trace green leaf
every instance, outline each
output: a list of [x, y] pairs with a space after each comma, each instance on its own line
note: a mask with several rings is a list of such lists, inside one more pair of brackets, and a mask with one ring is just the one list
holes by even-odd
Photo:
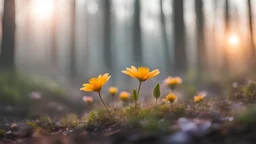
[[138, 99], [138, 94], [136, 90], [134, 89], [133, 88], [132, 95], [132, 99], [135, 101], [139, 100]]
[[31, 122], [27, 122], [27, 125], [31, 126], [34, 130], [35, 129], [39, 128], [35, 123]]
[[153, 95], [157, 100], [159, 98], [161, 94], [160, 89], [160, 84], [158, 83], [155, 87], [153, 91]]

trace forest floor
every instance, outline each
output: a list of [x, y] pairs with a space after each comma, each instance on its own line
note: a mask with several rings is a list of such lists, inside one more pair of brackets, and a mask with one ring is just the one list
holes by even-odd
[[53, 97], [53, 93], [46, 93], [47, 97], [42, 97], [38, 100], [38, 93], [33, 93], [34, 97], [29, 102], [22, 105], [10, 104], [1, 104], [0, 111], [0, 144], [57, 144], [78, 144], [82, 143], [97, 144], [129, 144], [133, 143], [142, 144], [160, 144], [177, 143], [181, 144], [222, 143], [226, 144], [235, 143], [242, 143], [246, 144], [255, 143], [256, 139], [255, 135], [256, 133], [256, 84], [251, 82], [246, 84], [237, 84], [232, 86], [229, 93], [229, 98], [217, 98], [208, 96], [200, 103], [196, 103], [192, 101], [185, 101], [172, 104], [167, 104], [163, 102], [159, 102], [157, 106], [151, 105], [140, 101], [140, 105], [135, 109], [132, 102], [129, 106], [122, 107], [110, 108], [110, 115], [103, 109], [98, 109], [90, 108], [90, 111], [83, 112], [84, 104], [69, 101], [63, 97]]
[[[227, 144], [232, 143], [254, 143], [256, 139], [255, 135], [256, 131], [256, 107], [252, 104], [244, 105], [241, 103], [233, 103], [229, 101], [216, 101], [208, 105], [195, 105], [189, 108], [182, 105], [176, 105], [174, 110], [170, 106], [162, 104], [156, 109], [153, 107], [141, 107], [136, 113], [133, 107], [125, 108], [127, 109], [111, 111], [111, 117], [103, 110], [94, 111], [80, 117], [75, 114], [69, 114], [57, 117], [48, 117], [26, 118], [10, 116], [2, 116], [0, 124], [0, 143], [6, 144], [10, 143], [39, 144], [77, 144], [81, 143], [104, 144], [125, 144], [136, 143], [141, 144], [160, 143], [158, 144], [178, 143], [182, 144], [193, 143], [197, 144], [204, 143], [223, 143]], [[213, 110], [212, 104], [215, 108], [217, 109]]]

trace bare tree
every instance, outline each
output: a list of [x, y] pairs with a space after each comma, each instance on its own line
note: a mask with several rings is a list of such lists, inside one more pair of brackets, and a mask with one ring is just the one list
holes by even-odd
[[[84, 37], [85, 44], [85, 48], [86, 52], [85, 50], [84, 63], [85, 67], [89, 67], [90, 62], [89, 53], [90, 51], [88, 38], [89, 34], [89, 22], [88, 7], [88, 1], [86, 1], [85, 8], [85, 39]], [[85, 71], [84, 75], [86, 76], [88, 75], [88, 71]]]
[[185, 45], [185, 33], [184, 14], [183, 7], [184, 1], [182, 0], [173, 0], [173, 10], [174, 14], [173, 18], [174, 24], [174, 44], [175, 50], [174, 48], [175, 62], [174, 66], [176, 71], [177, 72], [185, 72], [187, 69], [187, 59]]
[[57, 26], [58, 20], [57, 22], [58, 17], [57, 10], [57, 0], [54, 0], [54, 8], [52, 16], [51, 27], [51, 57], [52, 65], [55, 73], [55, 69], [56, 70], [58, 65], [57, 64], [57, 58], [58, 60], [57, 55]]
[[15, 21], [16, 14], [15, 7], [15, 0], [4, 0], [4, 7], [2, 23], [2, 44], [1, 49], [2, 47], [1, 54], [1, 61], [0, 59], [1, 64], [1, 68], [8, 69], [14, 69], [15, 67], [15, 30], [16, 26]]
[[251, 0], [247, 0], [248, 4], [248, 12], [249, 20], [250, 36], [250, 44], [251, 42], [250, 49], [251, 47], [250, 51], [250, 55], [251, 53], [250, 57], [250, 61], [249, 63], [253, 65], [250, 65], [255, 67], [256, 66], [255, 63], [256, 65], [255, 52], [255, 46], [254, 41], [253, 26], [253, 22], [252, 13], [252, 9]]
[[142, 63], [142, 49], [141, 32], [140, 18], [141, 6], [141, 1], [139, 0], [135, 0], [134, 7], [134, 12], [133, 29], [133, 50], [134, 60], [137, 64], [141, 65]]
[[[230, 21], [229, 6], [229, 0], [225, 0], [225, 36], [227, 37], [229, 33], [230, 29]], [[228, 42], [226, 42], [223, 49], [223, 68], [225, 74], [226, 72], [227, 74], [229, 65], [228, 61], [228, 58], [227, 45], [228, 47], [227, 43]]]
[[206, 60], [208, 60], [204, 57], [206, 57], [205, 43], [204, 36], [204, 23], [203, 6], [203, 1], [201, 0], [195, 0], [195, 7], [196, 15], [197, 37], [197, 59], [199, 76], [204, 69], [205, 71], [206, 64]]
[[111, 0], [105, 0], [103, 1], [104, 5], [104, 9], [103, 7], [104, 11], [104, 41], [103, 45], [104, 49], [104, 60], [105, 64], [109, 71], [112, 70], [112, 65], [111, 58], [112, 60], [111, 49]]
[[160, 0], [160, 16], [161, 26], [161, 30], [164, 46], [165, 58], [166, 64], [167, 62], [168, 73], [172, 72], [171, 71], [171, 66], [169, 52], [169, 48], [167, 35], [166, 26], [166, 22], [164, 12], [163, 5], [164, 7], [163, 2], [163, 0]]
[[76, 60], [76, 0], [72, 0], [71, 3], [71, 31], [70, 40], [71, 38], [70, 47], [70, 74], [71, 78], [73, 78], [77, 75], [77, 71], [76, 67], [77, 69]]

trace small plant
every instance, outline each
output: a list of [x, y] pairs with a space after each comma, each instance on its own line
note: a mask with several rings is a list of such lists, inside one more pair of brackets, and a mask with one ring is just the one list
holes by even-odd
[[255, 102], [256, 100], [256, 96], [255, 98], [256, 94], [256, 83], [251, 83], [246, 86], [242, 87], [242, 94], [246, 101], [249, 102]]
[[157, 101], [161, 94], [160, 88], [160, 84], [158, 83], [155, 87], [153, 91], [153, 96], [154, 96], [156, 100], [155, 103], [155, 108], [157, 105]]
[[138, 94], [136, 90], [134, 89], [133, 88], [132, 94], [132, 98], [135, 104], [134, 108], [136, 109], [137, 107]]
[[125, 91], [122, 91], [119, 96], [121, 101], [126, 105], [127, 105], [130, 95], [130, 93]]
[[[150, 72], [150, 69], [146, 67], [140, 67], [137, 69], [136, 67], [132, 66], [130, 67], [132, 68], [126, 68], [126, 70], [124, 70], [121, 72], [130, 76], [130, 77], [138, 79], [139, 83], [139, 86], [137, 92], [137, 96], [139, 96], [141, 86], [142, 82], [143, 82], [152, 78], [156, 76], [160, 73], [159, 69], [156, 69]], [[137, 99], [135, 102], [135, 109], [137, 106]]]
[[115, 106], [114, 105], [115, 97], [118, 93], [118, 88], [116, 87], [110, 86], [112, 87], [109, 87], [108, 91], [111, 97], [112, 105], [113, 103], [113, 109]]
[[112, 124], [115, 123], [115, 117], [109, 117], [108, 114], [106, 116], [106, 112], [101, 110], [97, 111], [92, 111], [90, 112], [88, 117], [87, 118], [87, 126], [89, 127], [93, 126], [91, 127], [104, 127]]
[[110, 117], [111, 115], [109, 111], [102, 98], [101, 94], [101, 90], [105, 83], [109, 80], [111, 76], [107, 73], [103, 74], [105, 75], [99, 75], [96, 79], [95, 77], [90, 79], [89, 82], [90, 83], [83, 84], [83, 86], [80, 90], [87, 92], [91, 92], [92, 91], [97, 92], [99, 96], [101, 101], [109, 115]]
[[77, 115], [75, 114], [68, 114], [68, 115], [64, 117], [60, 120], [62, 125], [65, 126], [70, 127], [74, 128], [72, 127], [77, 127], [79, 123], [80, 120], [79, 119]]
[[174, 111], [174, 103], [173, 105], [174, 101], [178, 98], [174, 95], [175, 94], [169, 93], [163, 101], [170, 103], [172, 106], [172, 111]]

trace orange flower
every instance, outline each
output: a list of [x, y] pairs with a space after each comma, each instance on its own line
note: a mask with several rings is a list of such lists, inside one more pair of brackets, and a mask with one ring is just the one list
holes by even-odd
[[203, 101], [204, 96], [200, 95], [196, 95], [198, 96], [194, 96], [194, 102], [198, 103]]
[[104, 85], [110, 78], [111, 76], [107, 73], [103, 74], [105, 75], [99, 75], [96, 79], [96, 77], [91, 78], [89, 81], [89, 83], [83, 84], [83, 86], [80, 90], [88, 92], [94, 91], [96, 92], [100, 92], [101, 89]]
[[116, 95], [118, 91], [119, 90], [115, 87], [110, 87], [108, 90], [108, 92], [112, 95]]
[[119, 96], [122, 101], [127, 101], [129, 99], [130, 95], [130, 93], [125, 91], [124, 91], [122, 92], [121, 92]]
[[140, 67], [137, 69], [136, 67], [132, 66], [130, 67], [132, 68], [126, 68], [126, 70], [123, 70], [122, 73], [126, 74], [133, 78], [136, 78], [141, 82], [148, 80], [156, 76], [160, 73], [159, 69], [156, 69], [150, 72], [150, 69], [146, 67]]
[[171, 93], [167, 95], [164, 101], [172, 103], [176, 100], [177, 97], [173, 94]]
[[172, 89], [173, 89], [178, 85], [182, 83], [182, 79], [179, 77], [168, 77], [164, 80], [164, 84], [171, 88]]

